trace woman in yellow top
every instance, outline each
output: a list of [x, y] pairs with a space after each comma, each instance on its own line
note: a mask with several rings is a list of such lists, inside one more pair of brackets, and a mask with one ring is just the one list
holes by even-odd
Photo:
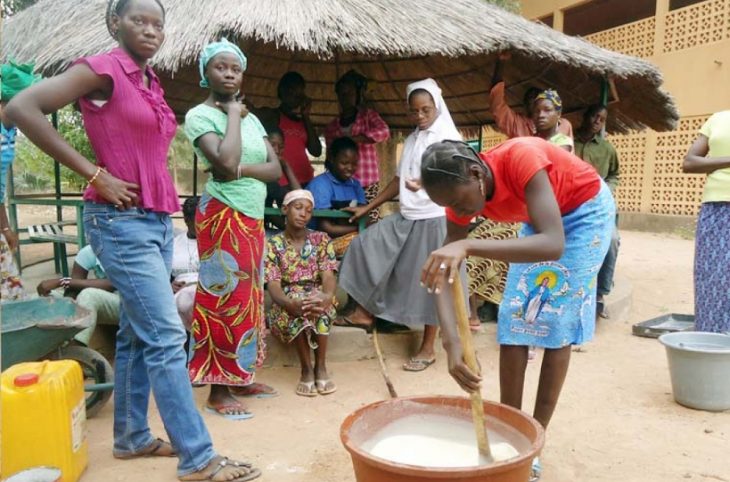
[[730, 332], [730, 273], [727, 268], [730, 264], [730, 110], [713, 114], [701, 128], [698, 136], [690, 148], [684, 160], [683, 171], [687, 173], [704, 173], [708, 175], [706, 181], [696, 233], [696, 244], [694, 274], [695, 294], [695, 325], [697, 331], [720, 332]]

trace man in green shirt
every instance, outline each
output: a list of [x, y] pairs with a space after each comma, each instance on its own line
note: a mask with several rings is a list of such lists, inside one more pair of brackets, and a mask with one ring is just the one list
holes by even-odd
[[[617, 152], [613, 145], [602, 136], [608, 113], [607, 108], [599, 103], [589, 107], [584, 114], [582, 124], [576, 132], [574, 144], [576, 155], [592, 165], [614, 193], [619, 181], [619, 166]], [[597, 288], [597, 315], [608, 319], [608, 314], [604, 304], [604, 296], [610, 292], [613, 286], [613, 279], [620, 240], [617, 227], [615, 226], [610, 247], [598, 275]]]

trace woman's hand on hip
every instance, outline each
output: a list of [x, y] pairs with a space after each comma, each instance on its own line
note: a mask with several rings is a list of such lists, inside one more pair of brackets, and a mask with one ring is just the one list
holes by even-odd
[[444, 284], [447, 279], [449, 284], [453, 283], [454, 278], [459, 275], [459, 271], [460, 265], [467, 255], [466, 246], [464, 240], [460, 240], [448, 244], [432, 252], [426, 261], [423, 267], [421, 277], [421, 284], [431, 292], [439, 293], [445, 288]]
[[117, 178], [105, 171], [101, 171], [96, 180], [94, 180], [93, 186], [100, 196], [119, 209], [129, 209], [138, 205], [139, 200], [138, 195], [135, 191], [139, 191], [139, 185], [124, 181]]

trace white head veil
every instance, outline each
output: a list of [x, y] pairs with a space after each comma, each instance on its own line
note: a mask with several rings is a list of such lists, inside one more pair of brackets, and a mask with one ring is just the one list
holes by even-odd
[[436, 81], [431, 78], [429, 78], [412, 83], [407, 86], [406, 95], [407, 101], [415, 90], [426, 90], [432, 97], [436, 107], [438, 115], [430, 129], [436, 133], [439, 140], [449, 139], [450, 140], [461, 140], [462, 138], [453, 121], [447, 106], [442, 96], [442, 92]]
[[431, 96], [437, 110], [437, 116], [432, 125], [426, 130], [415, 129], [408, 137], [405, 142], [398, 171], [400, 180], [399, 188], [400, 212], [405, 218], [414, 220], [431, 218], [444, 215], [444, 209], [433, 202], [423, 188], [414, 193], [406, 187], [406, 180], [420, 180], [422, 154], [429, 145], [445, 140], [461, 140], [462, 138], [453, 121], [442, 95], [441, 90], [433, 79], [429, 78], [408, 85], [406, 92], [407, 100], [415, 90], [426, 90]]

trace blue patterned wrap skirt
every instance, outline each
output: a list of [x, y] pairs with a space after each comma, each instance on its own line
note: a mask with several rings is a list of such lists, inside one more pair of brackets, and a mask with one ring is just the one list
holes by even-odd
[[[592, 339], [595, 329], [597, 276], [609, 247], [615, 220], [615, 203], [609, 188], [602, 182], [598, 194], [574, 210], [562, 216], [565, 236], [565, 246], [563, 254], [559, 260], [534, 263], [512, 263], [509, 269], [504, 296], [499, 310], [498, 323], [498, 343], [506, 345], [534, 346], [555, 349], [574, 344], [581, 344]], [[531, 225], [525, 222], [519, 236], [525, 237], [536, 233]]]

